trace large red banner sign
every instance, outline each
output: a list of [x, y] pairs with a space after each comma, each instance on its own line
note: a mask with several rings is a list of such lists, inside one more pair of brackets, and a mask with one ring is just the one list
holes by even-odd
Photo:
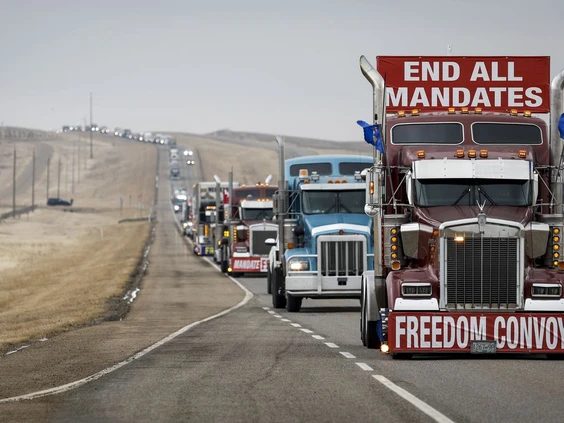
[[390, 312], [389, 321], [388, 343], [391, 351], [428, 352], [469, 352], [473, 341], [495, 341], [498, 352], [516, 352], [559, 353], [564, 352], [564, 314], [538, 314], [525, 313], [521, 314], [469, 313], [418, 313]]
[[268, 268], [268, 258], [260, 257], [246, 257], [248, 258], [233, 257], [231, 265], [233, 272], [267, 272]]
[[387, 95], [387, 112], [408, 111], [414, 109], [425, 111], [445, 111], [450, 107], [460, 108], [465, 107], [473, 108], [479, 107], [486, 111], [528, 110], [538, 113], [546, 113], [550, 111], [550, 58], [545, 56], [518, 56], [514, 57], [496, 56], [377, 56], [377, 70], [385, 78]]

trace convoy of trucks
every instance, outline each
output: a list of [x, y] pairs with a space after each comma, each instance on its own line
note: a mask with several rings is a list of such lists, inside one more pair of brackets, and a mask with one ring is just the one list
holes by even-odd
[[363, 276], [361, 316], [361, 339], [365, 346], [391, 353], [394, 358], [408, 358], [414, 353], [470, 352], [475, 353], [515, 352], [564, 354], [564, 277], [562, 193], [562, 140], [557, 128], [562, 109], [563, 71], [550, 83], [548, 57], [377, 57], [377, 71], [361, 56], [360, 70], [373, 86], [373, 128], [374, 160], [365, 176], [369, 200], [365, 212], [373, 218], [374, 236], [375, 268]]
[[564, 121], [563, 106], [564, 70], [550, 81], [550, 58], [533, 56], [505, 57], [437, 56], [429, 57], [379, 56], [375, 68], [362, 56], [360, 70], [373, 87], [373, 123], [362, 122], [365, 140], [374, 147], [372, 156], [336, 155], [305, 156], [285, 160], [283, 139], [277, 139], [280, 149], [280, 180], [276, 188], [266, 183], [251, 187], [217, 181], [196, 184], [192, 201], [192, 234], [210, 237], [215, 259], [224, 273], [235, 276], [251, 272], [266, 272], [267, 287], [274, 307], [298, 313], [304, 298], [358, 298], [360, 302], [360, 338], [364, 346], [381, 350], [395, 358], [410, 358], [414, 353], [476, 352], [544, 353], [564, 359], [564, 279], [563, 156]]

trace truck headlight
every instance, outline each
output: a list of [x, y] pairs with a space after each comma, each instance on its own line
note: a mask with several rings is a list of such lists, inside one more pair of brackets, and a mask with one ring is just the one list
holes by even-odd
[[536, 297], [550, 297], [557, 298], [561, 297], [562, 291], [562, 286], [559, 284], [533, 284], [531, 288], [531, 296]]
[[402, 296], [407, 297], [416, 297], [427, 296], [427, 297], [432, 295], [432, 288], [430, 283], [403, 283], [401, 287], [402, 292]]
[[309, 269], [309, 262], [307, 261], [302, 261], [294, 260], [289, 263], [290, 270], [293, 271], [308, 271]]

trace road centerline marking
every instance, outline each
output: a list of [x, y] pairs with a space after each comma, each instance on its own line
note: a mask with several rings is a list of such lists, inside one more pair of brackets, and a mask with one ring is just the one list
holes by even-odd
[[339, 353], [345, 357], [345, 358], [352, 359], [357, 358], [354, 355], [348, 352], [344, 352], [342, 351]]
[[454, 423], [453, 421], [441, 413], [437, 410], [415, 396], [399, 386], [395, 384], [388, 379], [382, 375], [371, 375], [386, 387], [397, 394], [404, 399], [409, 402], [421, 411], [439, 423]]

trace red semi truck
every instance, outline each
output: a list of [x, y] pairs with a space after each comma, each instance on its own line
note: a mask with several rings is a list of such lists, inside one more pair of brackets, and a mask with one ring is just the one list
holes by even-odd
[[562, 134], [564, 121], [561, 117], [564, 70], [551, 81], [549, 57], [385, 57], [377, 57], [377, 70], [362, 56], [361, 71], [373, 86], [374, 124], [369, 128], [374, 136], [374, 164], [366, 171], [367, 199], [365, 212], [374, 218], [375, 270], [364, 274], [361, 313], [361, 339], [365, 346], [391, 353], [394, 358], [409, 358], [415, 353], [469, 352], [474, 353], [540, 353], [564, 356], [564, 257], [562, 193]]
[[239, 276], [245, 273], [266, 273], [268, 268], [268, 255], [271, 247], [265, 244], [265, 239], [277, 237], [277, 225], [272, 222], [273, 212], [273, 206], [272, 197], [277, 190], [277, 187], [269, 185], [270, 177], [263, 183], [258, 183], [254, 186], [243, 185], [232, 189], [232, 197], [226, 201], [231, 204], [225, 206], [232, 211], [226, 214], [226, 220], [224, 224], [224, 232], [221, 244], [221, 256], [220, 261], [222, 271], [230, 275]]

